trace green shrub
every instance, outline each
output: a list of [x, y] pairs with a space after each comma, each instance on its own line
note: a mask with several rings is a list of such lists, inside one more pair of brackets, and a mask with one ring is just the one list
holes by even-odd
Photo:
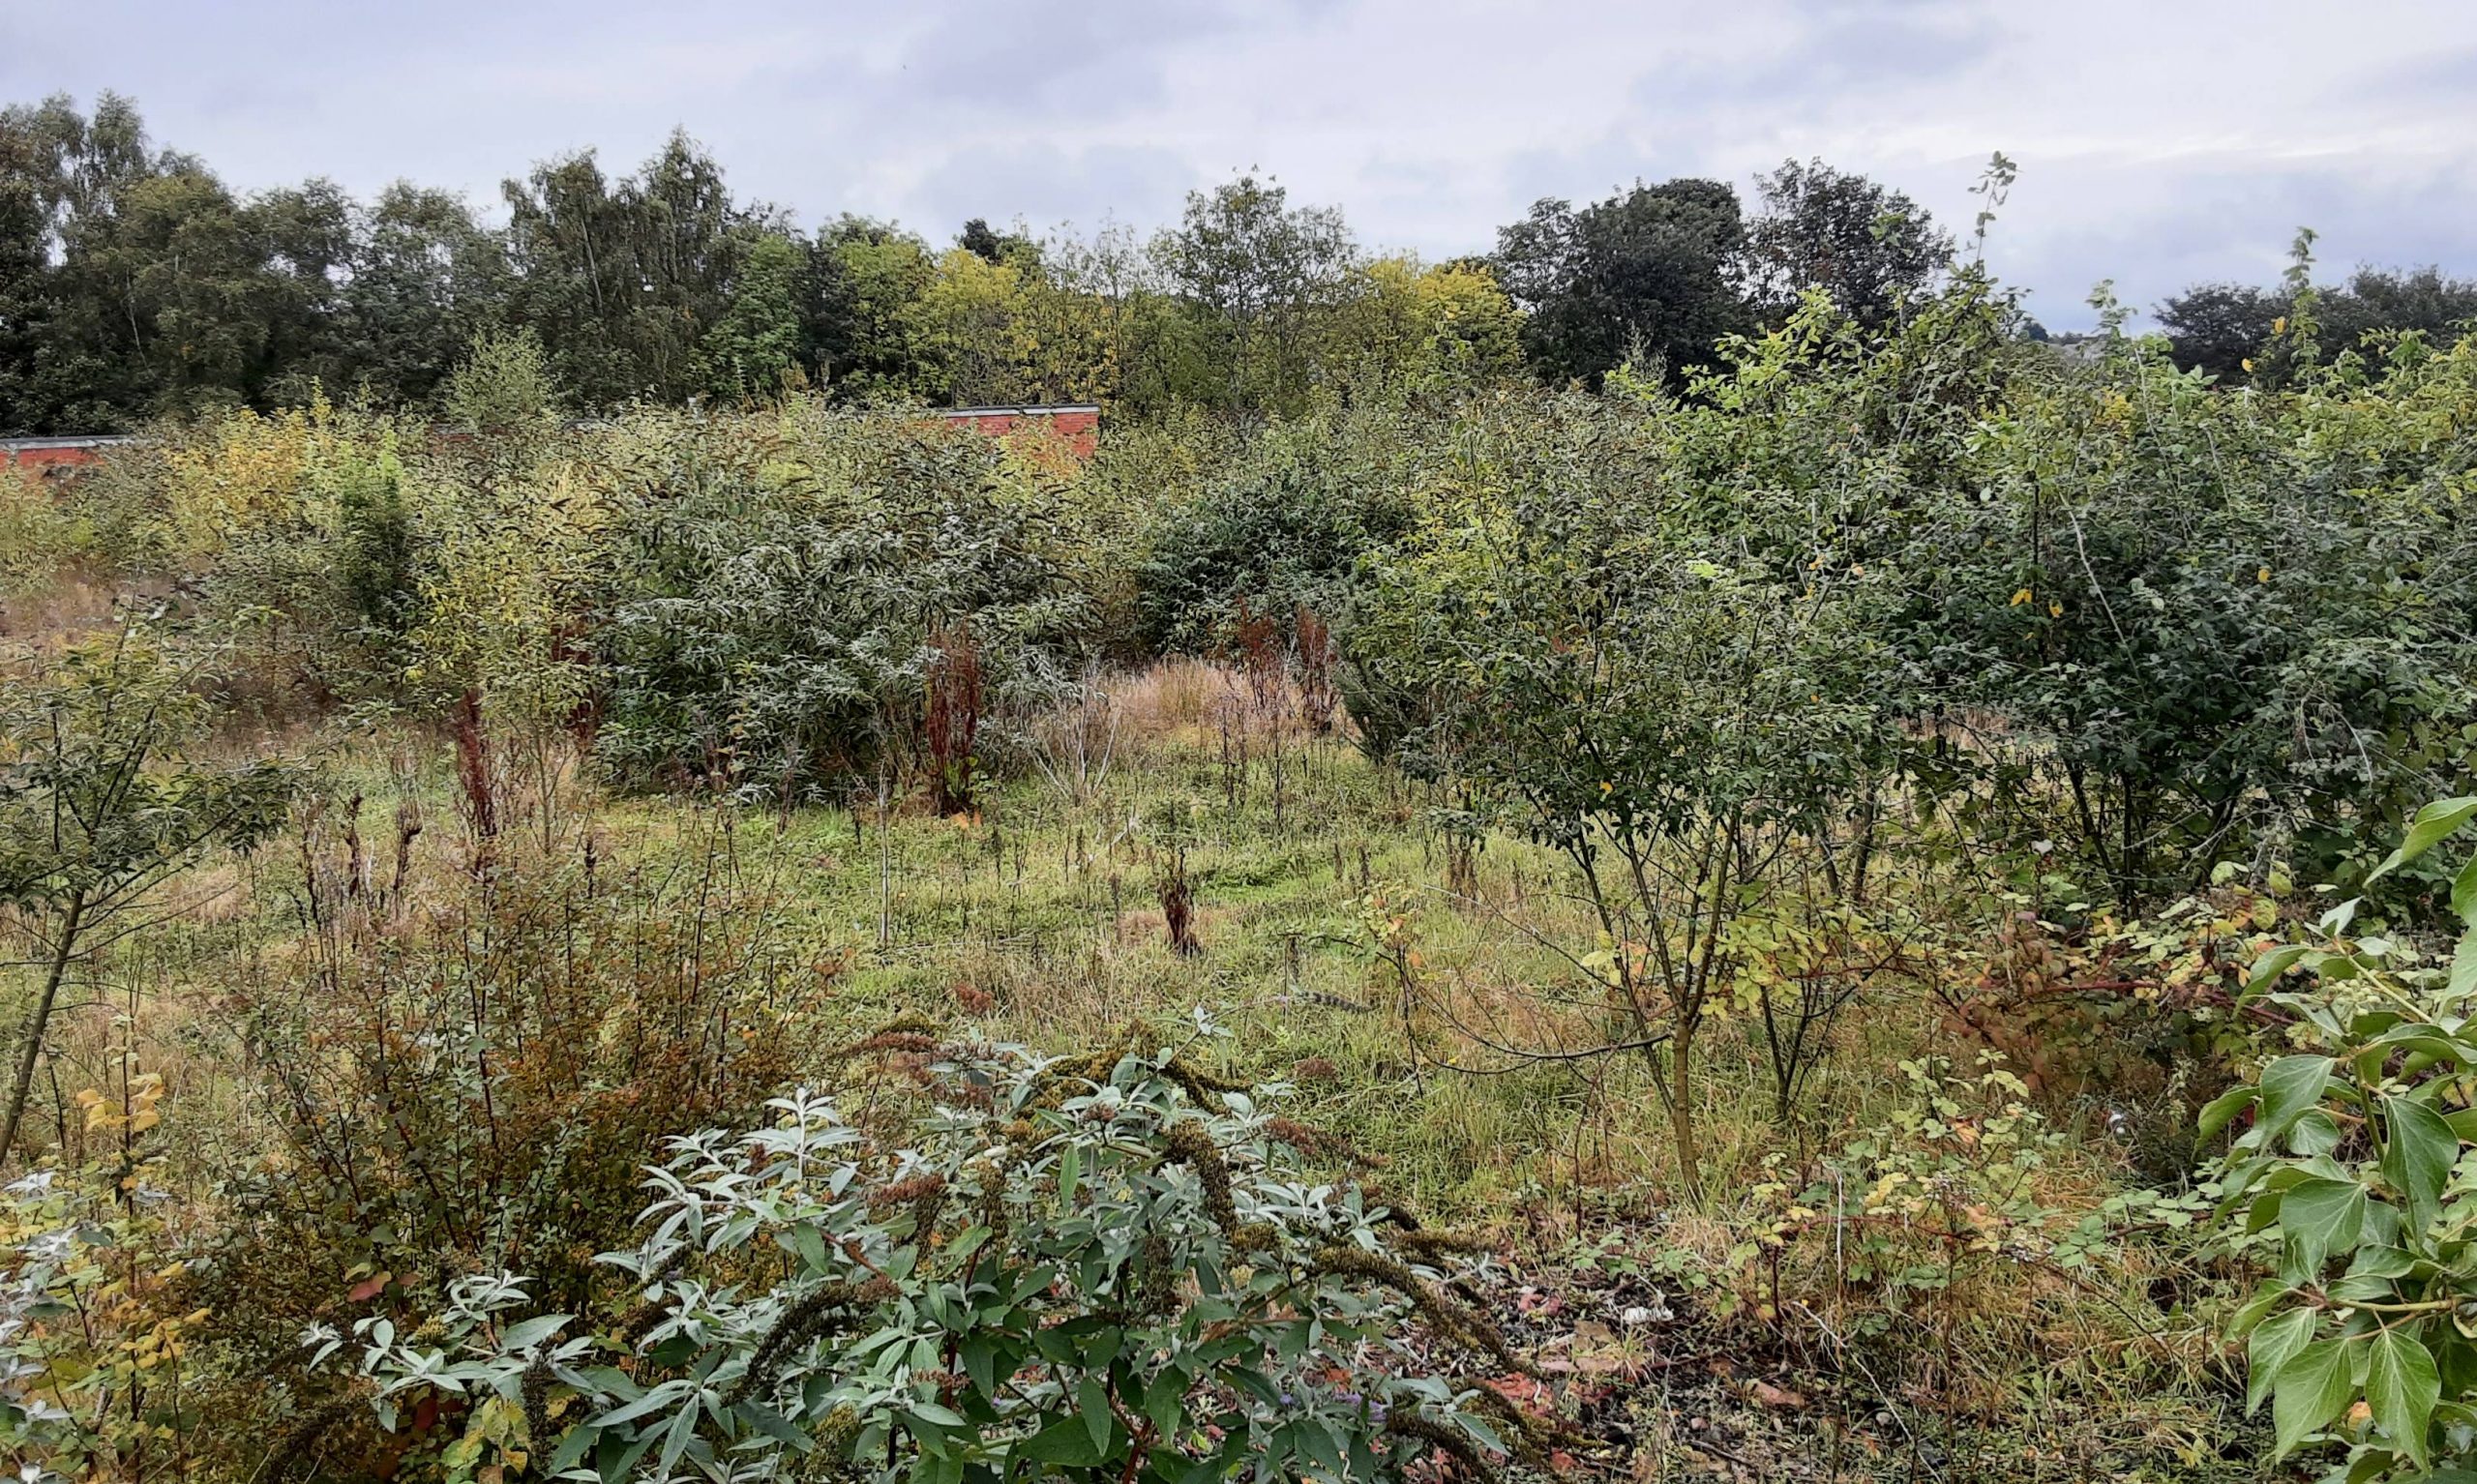
[[926, 1113], [916, 1143], [880, 1142], [846, 1120], [832, 1100], [806, 1089], [772, 1103], [775, 1120], [743, 1135], [717, 1130], [673, 1141], [671, 1161], [650, 1172], [640, 1242], [599, 1260], [642, 1299], [616, 1326], [597, 1332], [567, 1313], [535, 1313], [525, 1279], [500, 1274], [458, 1281], [446, 1308], [415, 1332], [379, 1319], [312, 1329], [320, 1355], [348, 1354], [391, 1427], [419, 1397], [446, 1392], [470, 1408], [445, 1462], [460, 1473], [525, 1457], [546, 1474], [580, 1466], [608, 1480], [690, 1469], [769, 1479], [820, 1468], [852, 1477], [951, 1481], [1040, 1476], [1174, 1482], [1249, 1477], [1413, 1478], [1439, 1449], [1484, 1472], [1481, 1450], [1536, 1455], [1541, 1431], [1495, 1396], [1429, 1373], [1417, 1334], [1521, 1366], [1484, 1322], [1436, 1287], [1452, 1245], [1350, 1188], [1308, 1184], [1257, 1098], [1202, 1079], [1171, 1052], [1114, 1050], [1059, 1063], [1007, 1048], [946, 1048], [899, 1025], [862, 1047], [899, 1056], [922, 1082]]
[[[2385, 935], [2350, 935], [2359, 903], [2346, 902], [2321, 917], [2313, 940], [2275, 948], [2256, 964], [2247, 1000], [2289, 1018], [2288, 1039], [2251, 1081], [2211, 1103], [2200, 1119], [2205, 1137], [2246, 1118], [2220, 1172], [2223, 1228], [2231, 1246], [2273, 1271], [2230, 1326], [2247, 1344], [2249, 1408], [2269, 1401], [2280, 1454], [2317, 1440], [2348, 1449], [2347, 1479], [2459, 1477], [2477, 1458], [2477, 1214], [2462, 1162], [2477, 1132], [2468, 1081], [2477, 1066], [2469, 1011], [2477, 1002], [2477, 859], [2458, 873], [2452, 902], [2467, 930], [2445, 966], [2425, 962], [2410, 941]], [[2415, 861], [2477, 816], [2477, 796], [2429, 805], [2376, 876]]]
[[1013, 483], [1003, 451], [973, 435], [837, 416], [754, 458], [697, 441], [679, 458], [631, 472], [629, 460], [661, 453], [660, 445], [617, 446], [616, 482], [644, 478], [616, 506], [589, 631], [603, 695], [599, 754], [621, 778], [638, 783], [720, 779], [788, 797], [842, 797], [855, 780], [886, 768], [900, 780], [922, 765], [924, 707], [943, 631], [968, 626], [991, 709], [1027, 709], [1076, 674], [1087, 608], [1060, 580], [1044, 491]]
[[1228, 648], [1244, 613], [1287, 615], [1303, 607], [1324, 615], [1348, 608], [1360, 559], [1407, 527], [1411, 506], [1408, 462], [1417, 435], [1406, 418], [1370, 411], [1349, 416], [1329, 413], [1265, 430], [1217, 480], [1161, 512], [1138, 576], [1138, 607], [1146, 638], [1161, 650], [1204, 654]]

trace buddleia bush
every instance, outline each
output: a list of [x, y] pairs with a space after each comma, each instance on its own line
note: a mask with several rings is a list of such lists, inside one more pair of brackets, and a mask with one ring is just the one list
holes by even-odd
[[1311, 1182], [1268, 1104], [1131, 1036], [1105, 1052], [1058, 1061], [1006, 1046], [942, 1046], [922, 1030], [897, 1026], [863, 1044], [914, 1083], [926, 1113], [910, 1143], [878, 1137], [813, 1089], [775, 1100], [762, 1127], [679, 1138], [649, 1177], [639, 1243], [598, 1259], [634, 1305], [600, 1326], [535, 1308], [525, 1278], [496, 1273], [459, 1281], [445, 1309], [415, 1332], [378, 1319], [307, 1335], [321, 1356], [363, 1377], [391, 1429], [425, 1402], [444, 1398], [465, 1420], [442, 1464], [460, 1476], [523, 1463], [527, 1477], [993, 1480], [1029, 1476], [1188, 1481], [1255, 1477], [1400, 1478], [1444, 1453], [1481, 1476], [1506, 1453], [1537, 1458], [1548, 1435], [1488, 1388], [1447, 1379], [1448, 1356], [1477, 1352], [1492, 1373], [1529, 1367], [1442, 1285], [1465, 1245], [1354, 1187]]
[[732, 449], [722, 436], [666, 436], [657, 419], [603, 451], [602, 478], [616, 486], [611, 544], [583, 641], [596, 657], [601, 693], [600, 757], [624, 781], [652, 784], [721, 776], [771, 795], [841, 795], [853, 779], [885, 767], [901, 779], [922, 763], [924, 707], [933, 674], [954, 635], [968, 632], [993, 709], [1027, 707], [1077, 671], [1089, 605], [1062, 580], [1052, 493], [1024, 479], [990, 441], [941, 429], [831, 416]]

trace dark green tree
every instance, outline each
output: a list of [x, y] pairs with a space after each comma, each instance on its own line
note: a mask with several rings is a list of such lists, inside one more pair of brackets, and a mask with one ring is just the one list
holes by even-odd
[[1890, 321], [1899, 304], [1924, 292], [1952, 254], [1953, 242], [1910, 197], [1857, 174], [1836, 170], [1818, 160], [1803, 163], [1792, 160], [1757, 181], [1764, 209], [1746, 228], [1746, 273], [1749, 293], [1767, 319], [1782, 315], [1809, 289], [1822, 289], [1841, 312], [1872, 329]]
[[468, 205], [455, 193], [398, 183], [387, 188], [368, 215], [350, 277], [342, 288], [340, 311], [343, 323], [336, 333], [346, 386], [367, 385], [382, 402], [433, 403], [442, 390], [443, 379], [477, 335], [505, 324], [514, 286], [502, 239], [476, 222]]
[[1596, 388], [1607, 372], [1629, 361], [1659, 365], [1673, 378], [1714, 363], [1716, 341], [1750, 325], [1750, 313], [1731, 279], [1746, 244], [1738, 197], [1727, 185], [1710, 180], [1681, 179], [1655, 186], [1641, 185], [1581, 209], [1556, 198], [1539, 200], [1525, 220], [1501, 230], [1496, 259], [1502, 283], [1530, 313], [1523, 335], [1525, 352], [1538, 372], [1556, 382], [1578, 381]]
[[2224, 382], [2240, 382], [2250, 374], [2245, 363], [2264, 347], [2272, 336], [2274, 322], [2284, 311], [2284, 300], [2277, 292], [2236, 283], [2198, 284], [2164, 302], [2155, 315], [2168, 335], [2174, 362], [2186, 370], [2200, 370]]

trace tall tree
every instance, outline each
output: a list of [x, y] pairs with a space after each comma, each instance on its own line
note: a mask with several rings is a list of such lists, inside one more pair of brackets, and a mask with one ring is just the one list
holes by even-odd
[[342, 289], [338, 337], [344, 385], [366, 384], [384, 401], [427, 404], [437, 397], [445, 374], [478, 335], [505, 324], [513, 286], [503, 239], [476, 222], [468, 205], [457, 194], [398, 182], [384, 190], [364, 224], [351, 275]]
[[928, 287], [936, 269], [925, 242], [894, 224], [848, 215], [820, 233], [806, 310], [812, 341], [830, 385], [844, 395], [861, 398], [912, 398], [936, 395], [936, 389], [925, 385], [911, 341], [914, 318], [910, 308]]
[[1673, 377], [1714, 361], [1716, 341], [1749, 323], [1749, 312], [1733, 281], [1746, 239], [1737, 195], [1727, 185], [1710, 180], [1680, 179], [1654, 186], [1641, 185], [1581, 209], [1554, 198], [1538, 201], [1525, 220], [1501, 230], [1496, 259], [1502, 283], [1530, 314], [1522, 332], [1525, 351], [1537, 371], [1555, 381], [1575, 380], [1596, 387], [1608, 371], [1630, 361], [1657, 363]]
[[1213, 190], [1189, 193], [1179, 227], [1157, 237], [1153, 251], [1175, 287], [1198, 317], [1221, 376], [1225, 405], [1243, 412], [1293, 411], [1302, 405], [1317, 368], [1319, 332], [1327, 312], [1345, 297], [1359, 253], [1338, 210], [1289, 206], [1285, 187], [1243, 175]]
[[[156, 388], [138, 345], [150, 331], [104, 262], [118, 231], [124, 197], [142, 183], [195, 163], [151, 148], [134, 104], [108, 91], [98, 98], [92, 115], [82, 114], [66, 95], [0, 110], [0, 181], [14, 218], [12, 252], [20, 265], [12, 329], [28, 342], [28, 357], [14, 364], [13, 406], [0, 410], [0, 423], [26, 431], [110, 430], [126, 426], [147, 411]], [[42, 264], [32, 279], [22, 276], [29, 258]]]
[[2198, 284], [2164, 302], [2156, 315], [2168, 334], [2172, 356], [2181, 368], [2201, 370], [2224, 382], [2242, 381], [2248, 373], [2247, 362], [2271, 339], [2274, 323], [2284, 311], [2284, 298], [2274, 291], [2234, 283]]
[[804, 245], [776, 232], [760, 236], [749, 251], [725, 311], [698, 346], [698, 379], [709, 394], [728, 401], [779, 393], [796, 371], [802, 369], [801, 282], [810, 269]]
[[[2202, 370], [2225, 383], [2259, 381], [2275, 385], [2288, 374], [2294, 347], [2277, 341], [2277, 326], [2296, 312], [2297, 290], [2289, 283], [2267, 288], [2222, 282], [2195, 285], [2161, 304], [2156, 315], [2169, 338], [2171, 355], [2180, 367]], [[2435, 266], [2407, 270], [2360, 267], [2342, 285], [2314, 289], [2313, 311], [2320, 352], [2326, 356], [2360, 347], [2369, 336], [2414, 331], [2438, 339], [2453, 337], [2477, 320], [2477, 281], [2448, 278]]]
[[333, 392], [349, 391], [354, 371], [341, 313], [346, 286], [361, 254], [362, 224], [356, 204], [331, 180], [313, 180], [301, 187], [269, 192], [251, 200], [244, 213], [244, 228], [254, 240], [250, 250], [265, 273], [266, 336], [249, 390], [270, 401], [305, 401], [314, 384]]
[[1842, 312], [1872, 328], [1889, 323], [1900, 302], [1924, 293], [1952, 253], [1953, 241], [1912, 198], [1859, 175], [1836, 170], [1817, 160], [1803, 164], [1793, 159], [1757, 181], [1764, 209], [1746, 227], [1746, 276], [1750, 295], [1767, 317], [1784, 313], [1806, 289], [1822, 289]]
[[515, 316], [540, 333], [561, 380], [587, 405], [611, 405], [640, 397], [677, 401], [700, 388], [699, 343], [730, 306], [737, 268], [767, 224], [762, 214], [734, 204], [716, 162], [684, 134], [677, 133], [634, 175], [611, 182], [588, 152], [547, 163], [502, 190], [511, 213], [507, 240], [516, 280]]

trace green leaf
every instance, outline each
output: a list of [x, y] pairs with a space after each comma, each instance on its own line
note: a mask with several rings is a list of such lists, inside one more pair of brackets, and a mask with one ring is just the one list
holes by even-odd
[[1052, 1421], [1033, 1437], [1015, 1445], [1012, 1452], [1018, 1456], [1068, 1468], [1095, 1468], [1102, 1462], [1102, 1456], [1087, 1429], [1078, 1417], [1066, 1416]]
[[1324, 1422], [1313, 1417], [1301, 1417], [1294, 1424], [1297, 1446], [1308, 1459], [1326, 1469], [1333, 1479], [1339, 1480], [1347, 1477], [1339, 1441]]
[[2309, 1435], [2319, 1429], [2350, 1402], [2353, 1390], [2344, 1341], [2334, 1337], [2308, 1345], [2283, 1364], [2273, 1381], [2273, 1412], [2276, 1458], [2283, 1458]]
[[2472, 816], [2477, 816], [2477, 796], [2464, 796], [2431, 803], [2418, 812], [2403, 843], [2366, 878], [2369, 884], [2394, 870], [2415, 860], [2453, 834]]
[[2457, 996], [2477, 994], [2477, 926], [2462, 936], [2457, 947], [2449, 973], [2446, 990], [2447, 994]]
[[509, 1328], [501, 1337], [501, 1348], [507, 1350], [522, 1350], [539, 1343], [552, 1334], [572, 1317], [566, 1314], [552, 1314], [526, 1320]]
[[2248, 980], [2247, 994], [2257, 993], [2275, 982], [2313, 950], [2305, 945], [2289, 944], [2275, 948], [2255, 962]]
[[996, 1345], [985, 1337], [976, 1336], [963, 1342], [960, 1351], [966, 1374], [978, 1393], [984, 1397], [993, 1396], [996, 1391]]
[[1174, 1437], [1183, 1413], [1183, 1404], [1188, 1385], [1186, 1378], [1176, 1370], [1165, 1370], [1154, 1378], [1147, 1389], [1144, 1400], [1144, 1411], [1152, 1423], [1156, 1435], [1165, 1439]]
[[2317, 1177], [2298, 1183], [2285, 1192], [2280, 1211], [2280, 1225], [2291, 1252], [2296, 1255], [2302, 1275], [2309, 1279], [2317, 1276], [2331, 1253], [2352, 1251], [2363, 1230], [2367, 1201], [2366, 1189], [2355, 1181]]
[[791, 1239], [795, 1251], [808, 1270], [815, 1272], [829, 1272], [825, 1243], [822, 1232], [814, 1222], [802, 1222], [791, 1229]]
[[701, 1412], [693, 1404], [680, 1411], [671, 1424], [664, 1436], [658, 1473], [667, 1477], [695, 1438]]
[[2211, 1101], [2200, 1113], [2197, 1125], [2199, 1135], [2204, 1141], [2212, 1138], [2227, 1126], [2239, 1113], [2252, 1106], [2261, 1096], [2259, 1087], [2249, 1084], [2240, 1084]]
[[2329, 1056], [2290, 1055], [2273, 1060], [2260, 1075], [2261, 1103], [2256, 1121], [2256, 1131], [2265, 1148], [2284, 1135], [2304, 1113], [2318, 1106], [2328, 1083], [2335, 1063]]
[[2466, 926], [2477, 930], [2477, 856], [2472, 856], [2455, 878], [2451, 896], [2452, 908]]
[[[543, 1477], [556, 1476], [580, 1461], [587, 1449], [591, 1447], [600, 1435], [591, 1425], [578, 1425], [566, 1435], [544, 1468]], [[541, 1440], [533, 1439], [537, 1447]]]
[[1080, 1177], [1081, 1146], [1070, 1142], [1061, 1153], [1059, 1168], [1060, 1203], [1069, 1204], [1073, 1202]]
[[1087, 1374], [1077, 1387], [1077, 1405], [1096, 1454], [1105, 1448], [1110, 1435], [1113, 1419], [1104, 1383], [1099, 1376]]
[[768, 1407], [742, 1400], [731, 1408], [732, 1414], [749, 1426], [784, 1443], [799, 1455], [811, 1452], [816, 1446], [816, 1440], [810, 1434]]
[[2386, 1095], [2382, 1100], [2387, 1125], [2381, 1167], [2384, 1180], [2402, 1195], [2407, 1204], [2409, 1221], [2417, 1228], [2429, 1227], [2435, 1218], [2441, 1194], [2460, 1156], [2461, 1141], [2445, 1117], [2427, 1101]]
[[2314, 1312], [2297, 1307], [2254, 1326], [2248, 1344], [2248, 1381], [2247, 1413], [2254, 1412], [2268, 1394], [2282, 1367], [2310, 1342], [2314, 1324]]
[[2435, 1361], [2423, 1343], [2400, 1328], [2378, 1330], [2373, 1336], [2365, 1385], [2366, 1398], [2376, 1425], [2395, 1444], [2406, 1451], [2421, 1469], [2426, 1466], [2429, 1428], [2441, 1389]]

